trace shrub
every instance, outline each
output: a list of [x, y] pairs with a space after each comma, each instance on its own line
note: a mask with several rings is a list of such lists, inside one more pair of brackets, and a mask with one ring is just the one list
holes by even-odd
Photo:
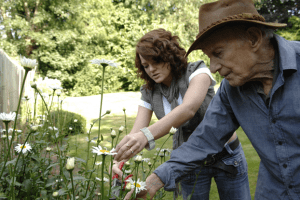
[[[53, 121], [55, 126], [61, 130], [66, 136], [70, 134], [73, 135], [78, 134], [82, 134], [86, 132], [86, 119], [82, 116], [79, 114], [63, 110], [59, 110], [61, 111], [52, 111], [50, 115]], [[71, 131], [70, 129], [71, 127]]]

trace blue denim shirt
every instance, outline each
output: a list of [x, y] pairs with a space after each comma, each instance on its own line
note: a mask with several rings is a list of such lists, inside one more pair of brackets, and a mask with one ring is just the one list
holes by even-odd
[[172, 152], [171, 159], [157, 168], [154, 172], [162, 181], [165, 185], [165, 190], [173, 190], [176, 182], [181, 180], [185, 174], [194, 169], [208, 156], [220, 152], [235, 130], [240, 126], [242, 127], [261, 159], [260, 168], [256, 192], [256, 198], [261, 199], [300, 199], [300, 68], [300, 42], [288, 41], [276, 35], [275, 37], [278, 44], [279, 54], [279, 70], [277, 79], [270, 93], [270, 102], [268, 108], [251, 82], [249, 82], [239, 87], [231, 87], [226, 79], [223, 80], [217, 93], [210, 103], [203, 120], [190, 137], [188, 141]]

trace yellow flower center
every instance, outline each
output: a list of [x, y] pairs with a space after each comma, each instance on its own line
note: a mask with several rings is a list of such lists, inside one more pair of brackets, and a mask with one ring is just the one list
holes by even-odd
[[109, 151], [105, 150], [100, 150], [101, 153], [109, 153]]
[[139, 188], [140, 186], [141, 188], [141, 185], [137, 183], [134, 183], [135, 186]]
[[23, 149], [26, 148], [26, 147], [27, 146], [23, 145], [19, 148]]

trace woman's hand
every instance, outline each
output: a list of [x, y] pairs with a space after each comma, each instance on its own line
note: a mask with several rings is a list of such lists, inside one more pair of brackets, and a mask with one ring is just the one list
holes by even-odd
[[[119, 166], [121, 162], [113, 161], [112, 173], [112, 177], [117, 174], [119, 176], [117, 178], [121, 181], [122, 181], [122, 177], [123, 173], [122, 170], [119, 169]], [[110, 168], [109, 169], [110, 171]]]
[[116, 147], [116, 151], [119, 153], [114, 156], [114, 160], [118, 161], [118, 162], [122, 160], [128, 160], [135, 155], [141, 151], [148, 143], [148, 141], [146, 137], [143, 132], [140, 132], [131, 134], [125, 136]]

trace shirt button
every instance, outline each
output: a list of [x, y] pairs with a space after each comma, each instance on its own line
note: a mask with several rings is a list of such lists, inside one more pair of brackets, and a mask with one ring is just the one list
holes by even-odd
[[284, 144], [280, 141], [277, 143], [280, 145]]
[[238, 162], [236, 161], [234, 161], [234, 165], [238, 165]]
[[290, 190], [291, 189], [294, 187], [291, 185], [288, 186]]
[[283, 164], [283, 167], [286, 168], [287, 168], [287, 164]]

